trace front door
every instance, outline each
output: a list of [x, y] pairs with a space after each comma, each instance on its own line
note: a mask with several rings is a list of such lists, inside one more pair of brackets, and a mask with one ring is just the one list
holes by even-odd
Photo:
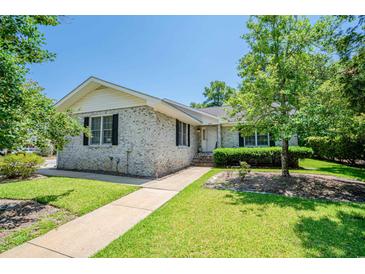
[[206, 128], [204, 127], [202, 128], [201, 129], [201, 144], [202, 152], [207, 152], [207, 139]]

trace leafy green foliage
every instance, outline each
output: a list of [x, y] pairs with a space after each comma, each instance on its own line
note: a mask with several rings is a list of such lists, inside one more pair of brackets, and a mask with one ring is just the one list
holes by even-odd
[[[307, 17], [287, 16], [255, 16], [250, 18], [247, 24], [248, 32], [242, 36], [251, 50], [241, 59], [238, 69], [242, 80], [240, 91], [228, 101], [233, 109], [231, 115], [240, 120], [236, 128], [247, 135], [256, 130], [263, 132], [269, 131], [276, 140], [282, 140], [283, 147], [282, 158], [282, 165], [283, 175], [288, 176], [287, 155], [288, 140], [300, 130], [308, 117], [314, 118], [305, 112], [308, 108], [302, 108], [304, 102], [312, 97], [312, 93], [327, 79], [327, 57], [322, 50], [323, 40], [330, 31], [330, 20], [319, 20], [316, 24], [312, 25]], [[317, 123], [311, 124], [319, 126], [319, 122], [323, 120], [322, 117], [317, 117]]]
[[321, 159], [335, 160], [342, 161], [350, 163], [354, 165], [356, 162], [356, 160], [365, 160], [365, 140], [361, 139], [352, 139], [347, 136], [324, 137], [317, 137], [313, 136], [307, 138], [307, 145], [313, 148], [314, 156]]
[[58, 20], [56, 16], [0, 16], [0, 117], [0, 148], [12, 148], [19, 144], [18, 138], [22, 133], [21, 122], [23, 118], [24, 103], [23, 86], [28, 69], [27, 65], [35, 63], [40, 63], [54, 59], [54, 54], [42, 48], [45, 43], [44, 35], [39, 31], [38, 26], [54, 26], [58, 24]]
[[251, 171], [250, 166], [247, 162], [243, 161], [241, 161], [240, 164], [239, 172], [240, 180], [243, 181], [247, 174]]
[[24, 178], [29, 177], [32, 173], [36, 171], [39, 166], [44, 162], [43, 158], [33, 153], [28, 154], [26, 153], [24, 154], [20, 153], [18, 154], [10, 154], [0, 158], [0, 173], [5, 175], [8, 178], [16, 178], [20, 177]]
[[365, 32], [365, 16], [363, 15], [358, 16], [352, 15], [342, 15], [340, 16], [336, 16], [336, 19], [332, 21], [334, 31], [329, 40], [327, 41], [330, 47], [334, 47], [335, 52], [336, 52], [342, 61], [348, 60], [352, 57], [357, 53], [360, 48], [361, 51], [364, 47]]
[[212, 81], [209, 87], [205, 87], [204, 90], [203, 94], [206, 99], [203, 103], [196, 103], [192, 102], [190, 107], [197, 108], [202, 108], [216, 106], [221, 106], [234, 94], [235, 90], [227, 85], [225, 82], [221, 81]]
[[[241, 161], [245, 161], [251, 165], [262, 166], [280, 166], [281, 162], [281, 147], [259, 147], [257, 148], [218, 148], [213, 151], [214, 162], [218, 166], [238, 166]], [[312, 156], [313, 152], [311, 148], [294, 146], [289, 147], [289, 165], [292, 167], [298, 167], [298, 159], [304, 158]]]
[[338, 77], [339, 82], [343, 85], [343, 89], [349, 100], [351, 104], [352, 109], [358, 113], [365, 113], [365, 49], [364, 45], [365, 43], [365, 39], [364, 39], [362, 47], [350, 60], [340, 62], [342, 68], [339, 70]]
[[78, 135], [83, 131], [83, 127], [67, 113], [60, 114], [56, 113], [53, 100], [46, 97], [42, 92], [43, 89], [35, 82], [26, 80], [26, 75], [30, 64], [41, 63], [54, 60], [55, 54], [43, 49], [45, 42], [44, 34], [39, 30], [39, 26], [55, 26], [59, 23], [57, 16], [0, 16], [0, 132], [0, 149], [4, 148], [11, 149], [24, 146], [29, 143], [31, 139], [36, 139], [36, 145], [42, 148], [51, 142], [57, 149], [61, 149], [66, 142], [65, 137]]

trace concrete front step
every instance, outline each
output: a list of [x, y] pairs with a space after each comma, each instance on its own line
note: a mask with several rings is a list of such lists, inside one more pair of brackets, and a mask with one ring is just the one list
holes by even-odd
[[214, 167], [214, 163], [192, 163], [191, 165], [193, 166], [202, 167]]
[[210, 153], [200, 153], [196, 154], [191, 164], [194, 166], [201, 166], [208, 167], [212, 167], [214, 166], [213, 155]]

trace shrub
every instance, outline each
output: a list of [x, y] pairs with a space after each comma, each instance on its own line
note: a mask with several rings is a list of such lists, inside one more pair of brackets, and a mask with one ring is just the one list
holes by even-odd
[[365, 141], [360, 138], [354, 139], [347, 137], [342, 136], [338, 136], [333, 138], [327, 137], [309, 137], [306, 139], [307, 145], [313, 149], [314, 153], [314, 157], [322, 159], [342, 161], [343, 162], [348, 162], [352, 164], [356, 164], [356, 160], [365, 160]]
[[8, 178], [15, 178], [20, 177], [24, 178], [28, 177], [44, 162], [43, 158], [33, 153], [29, 154], [24, 154], [18, 153], [20, 154], [10, 154], [5, 156], [0, 159], [0, 172]]
[[[238, 166], [241, 161], [244, 161], [252, 165], [257, 166], [281, 166], [281, 147], [259, 147], [257, 148], [219, 148], [215, 149], [213, 153], [214, 161], [217, 166]], [[305, 147], [291, 146], [289, 149], [289, 167], [298, 167], [298, 159], [302, 158], [311, 157], [313, 153], [313, 149]]]
[[247, 162], [243, 161], [240, 162], [240, 167], [239, 172], [240, 180], [243, 181], [246, 175], [251, 171], [250, 166]]

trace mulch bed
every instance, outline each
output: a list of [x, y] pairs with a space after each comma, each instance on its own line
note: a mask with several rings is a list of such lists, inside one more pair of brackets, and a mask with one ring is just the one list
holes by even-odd
[[298, 197], [319, 199], [323, 199], [333, 201], [360, 202], [365, 202], [365, 183], [352, 180], [343, 179], [331, 176], [302, 174], [296, 174], [292, 173], [290, 178], [285, 178], [277, 173], [252, 172], [247, 175], [243, 181], [241, 181], [236, 171], [224, 171], [210, 178], [205, 185], [206, 188], [224, 189], [247, 192], [269, 193], [282, 195], [290, 197]]
[[9, 234], [14, 231], [31, 225], [41, 219], [57, 212], [61, 209], [48, 205], [41, 204], [35, 201], [29, 200], [20, 200], [0, 199], [0, 239], [5, 237]]
[[39, 174], [35, 173], [30, 176], [31, 177], [23, 178], [19, 178], [9, 179], [4, 176], [5, 175], [0, 175], [0, 184], [11, 183], [27, 180], [32, 180], [48, 178], [49, 177]]

